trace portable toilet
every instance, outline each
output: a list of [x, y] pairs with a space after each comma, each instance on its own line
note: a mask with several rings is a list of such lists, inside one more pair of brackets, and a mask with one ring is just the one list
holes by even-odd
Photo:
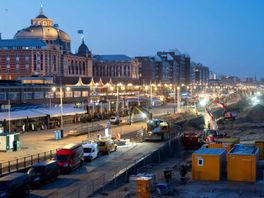
[[235, 146], [227, 155], [227, 179], [231, 181], [232, 181], [256, 182], [257, 169], [257, 165], [259, 157], [259, 148], [252, 146], [246, 146], [242, 145], [238, 144], [240, 145], [235, 145]]
[[136, 196], [138, 198], [150, 198], [151, 196], [151, 179], [153, 178], [149, 177], [138, 177], [136, 181], [137, 185], [137, 189]]
[[0, 136], [0, 151], [16, 151], [20, 149], [19, 133], [1, 133]]
[[199, 148], [201, 149], [195, 151], [192, 155], [192, 179], [195, 180], [214, 181], [218, 181], [221, 179], [223, 167], [225, 165], [226, 157], [226, 152], [224, 148]]
[[255, 143], [255, 147], [258, 147], [259, 149], [259, 158], [260, 160], [264, 160], [264, 139], [262, 140], [256, 140]]

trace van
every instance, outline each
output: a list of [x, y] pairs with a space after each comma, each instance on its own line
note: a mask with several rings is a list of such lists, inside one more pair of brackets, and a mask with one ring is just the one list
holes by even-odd
[[117, 150], [117, 146], [118, 145], [114, 144], [114, 141], [110, 139], [100, 139], [102, 140], [98, 140], [97, 145], [98, 143], [99, 151], [100, 153], [104, 153], [108, 154], [113, 151], [116, 151]]
[[60, 168], [61, 171], [65, 171], [69, 172], [73, 170], [78, 167], [82, 166], [83, 160], [83, 151], [82, 144], [69, 144], [67, 145], [61, 149], [57, 150], [56, 155], [56, 159], [57, 163]]
[[84, 156], [84, 160], [87, 161], [91, 161], [96, 158], [98, 157], [99, 151], [98, 145], [94, 143], [86, 143], [81, 146], [83, 146]]
[[18, 172], [17, 173], [13, 173], [11, 174], [0, 178], [0, 197], [3, 198], [8, 198], [25, 197], [29, 195], [30, 191], [30, 183], [28, 175], [26, 173], [22, 173]]
[[28, 173], [30, 181], [31, 186], [35, 186], [40, 184], [44, 184], [55, 180], [58, 178], [59, 174], [59, 166], [58, 166], [56, 161], [54, 160], [49, 160], [47, 161], [46, 161], [34, 164], [28, 171]]

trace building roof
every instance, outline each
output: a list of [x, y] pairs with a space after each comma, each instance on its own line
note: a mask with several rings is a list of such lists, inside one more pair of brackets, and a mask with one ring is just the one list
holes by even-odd
[[259, 151], [260, 150], [256, 147], [252, 146], [246, 146], [241, 144], [237, 144], [229, 153], [229, 154], [240, 155], [256, 155]]
[[221, 155], [225, 153], [225, 148], [201, 148], [197, 150], [192, 154], [208, 155]]
[[40, 39], [4, 39], [0, 40], [0, 48], [9, 47], [46, 47], [46, 43], [42, 40]]
[[109, 62], [127, 62], [132, 60], [131, 58], [126, 55], [95, 55], [94, 58], [96, 61]]

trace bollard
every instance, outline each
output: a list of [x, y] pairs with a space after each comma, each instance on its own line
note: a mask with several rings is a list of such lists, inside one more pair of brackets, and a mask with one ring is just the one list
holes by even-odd
[[0, 175], [2, 175], [2, 163], [0, 163]]
[[31, 165], [33, 165], [33, 155], [31, 155]]
[[26, 157], [24, 157], [24, 169], [26, 166]]
[[10, 172], [11, 171], [10, 162], [9, 160], [8, 162], [8, 172]]
[[19, 165], [18, 163], [19, 163], [17, 158], [16, 161], [16, 168], [18, 171]]

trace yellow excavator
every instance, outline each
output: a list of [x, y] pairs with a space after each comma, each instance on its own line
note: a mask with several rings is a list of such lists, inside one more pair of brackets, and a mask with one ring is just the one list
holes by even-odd
[[159, 119], [153, 118], [152, 113], [151, 113], [146, 109], [140, 106], [136, 105], [135, 105], [131, 107], [129, 115], [128, 122], [130, 125], [135, 122], [138, 121], [145, 121], [147, 125], [147, 127], [144, 131], [142, 135], [144, 141], [161, 141], [169, 139], [170, 135], [170, 127], [168, 122], [164, 121]]

